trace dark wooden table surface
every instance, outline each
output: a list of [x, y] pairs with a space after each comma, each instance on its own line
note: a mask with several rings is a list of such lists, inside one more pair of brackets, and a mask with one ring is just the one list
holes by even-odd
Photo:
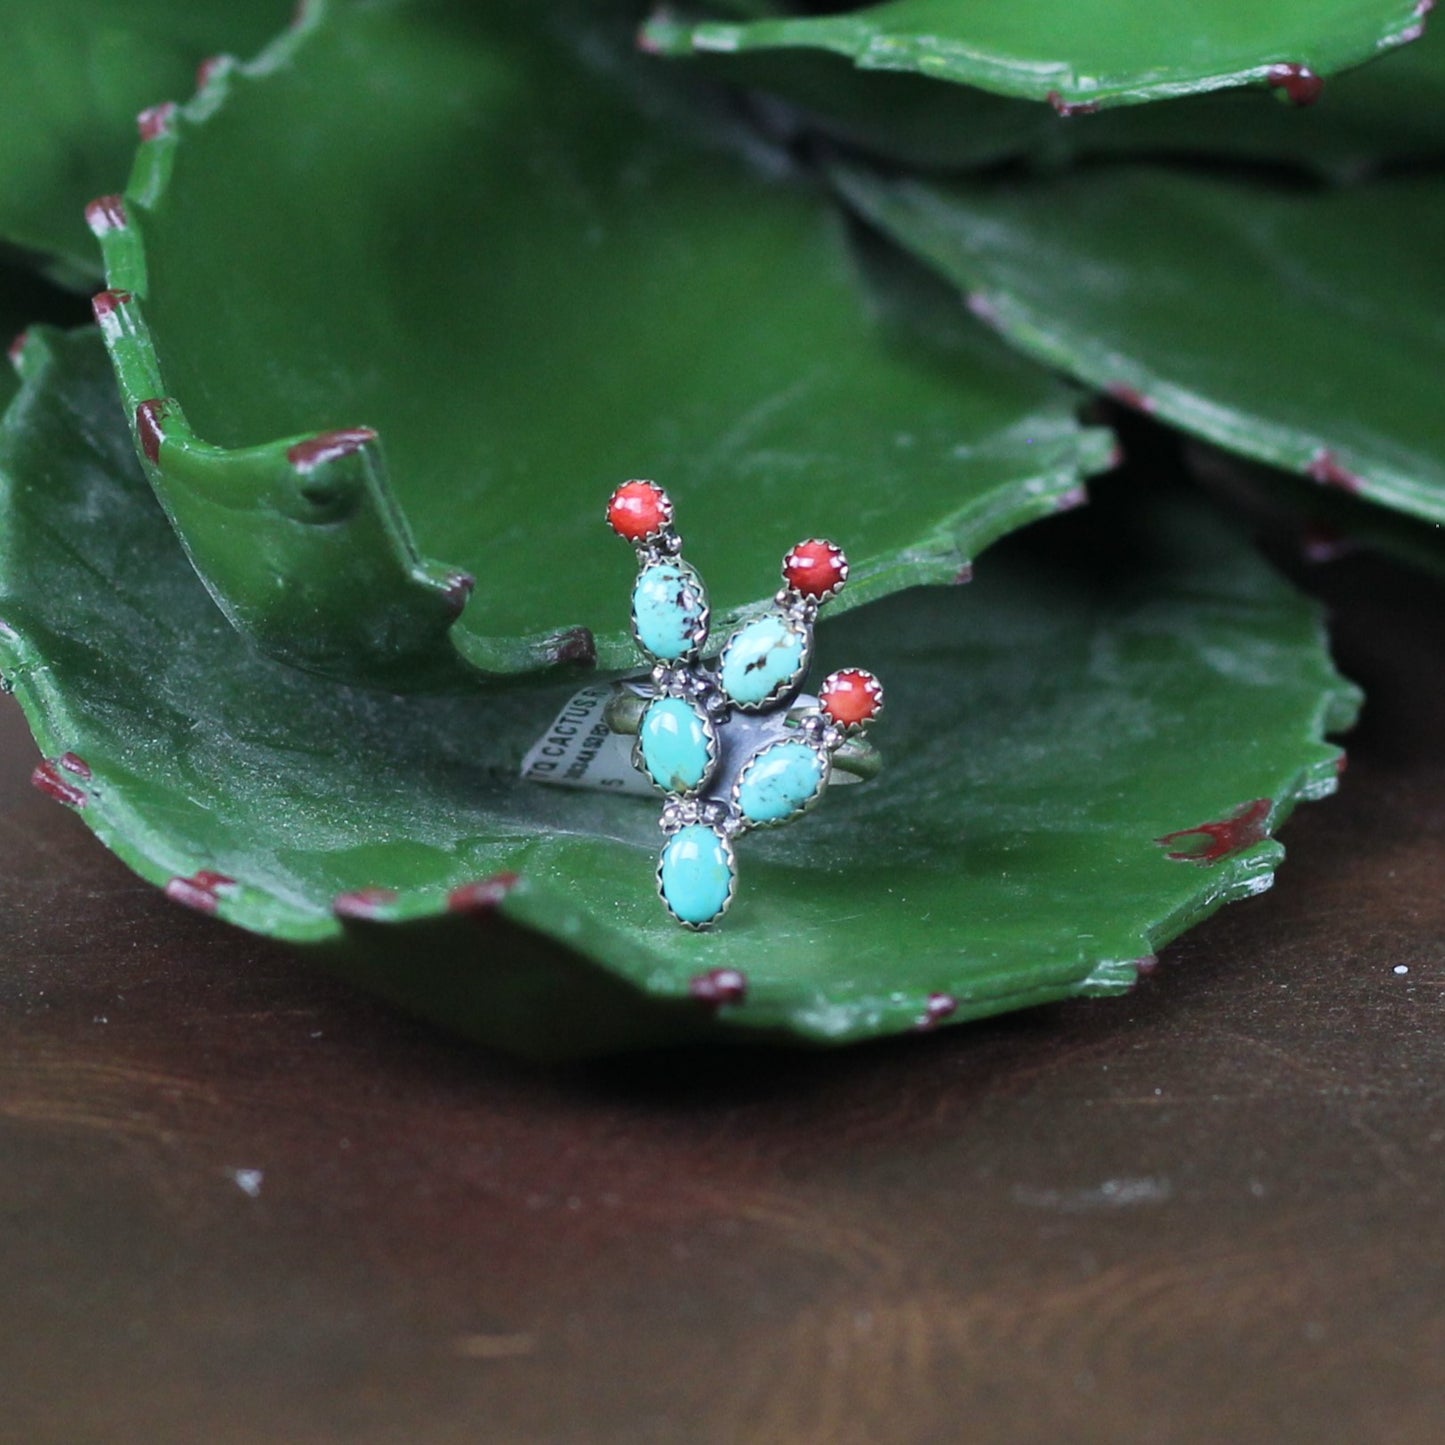
[[173, 906], [107, 855], [75, 818], [27, 786], [35, 756], [12, 704], [0, 712], [0, 1439], [20, 1445], [311, 1445], [315, 1442], [788, 1442], [1433, 1442], [1445, 1431], [1445, 590], [1363, 559], [1317, 574], [1338, 609], [1340, 659], [1371, 693], [1340, 797], [1303, 810], [1285, 831], [1290, 854], [1274, 892], [1228, 910], [1177, 945], [1130, 999], [1067, 1006], [846, 1054], [658, 1056], [556, 1073], [524, 1068], [456, 1043], [301, 968], [284, 952]]

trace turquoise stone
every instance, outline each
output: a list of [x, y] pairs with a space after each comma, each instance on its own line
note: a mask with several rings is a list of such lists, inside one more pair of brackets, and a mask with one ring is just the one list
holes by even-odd
[[720, 675], [723, 690], [734, 703], [745, 709], [766, 705], [798, 680], [806, 664], [808, 636], [805, 628], [776, 613], [761, 616], [745, 624], [731, 636], [722, 653]]
[[659, 869], [659, 883], [662, 896], [675, 916], [686, 924], [702, 926], [714, 921], [727, 906], [734, 885], [736, 870], [731, 842], [714, 828], [701, 824], [694, 824], [682, 828], [669, 839], [663, 849]]
[[701, 579], [689, 564], [680, 560], [651, 562], [641, 570], [634, 587], [632, 609], [634, 634], [642, 649], [654, 658], [665, 661], [676, 661], [694, 654], [698, 644], [697, 635], [705, 620], [707, 609], [707, 599]]
[[715, 753], [715, 740], [711, 724], [697, 705], [679, 698], [661, 697], [652, 701], [644, 712], [639, 731], [639, 751], [645, 770], [654, 782], [666, 792], [694, 793], [707, 778]]
[[788, 741], [775, 744], [762, 751], [745, 766], [737, 786], [737, 803], [747, 823], [758, 825], [784, 821], [810, 804], [825, 784], [829, 765], [823, 754], [805, 743]]

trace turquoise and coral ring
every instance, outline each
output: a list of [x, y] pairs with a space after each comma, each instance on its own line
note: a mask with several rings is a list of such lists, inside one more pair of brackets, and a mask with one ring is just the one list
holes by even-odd
[[736, 625], [712, 662], [702, 657], [709, 638], [710, 610], [703, 581], [682, 556], [671, 499], [654, 481], [633, 480], [616, 489], [607, 505], [607, 523], [636, 549], [639, 571], [632, 595], [632, 632], [638, 647], [653, 664], [650, 681], [621, 689], [606, 714], [613, 731], [634, 735], [632, 763], [665, 798], [660, 822], [665, 838], [657, 870], [658, 891], [672, 916], [687, 928], [706, 929], [726, 912], [737, 890], [736, 838], [747, 831], [789, 824], [813, 807], [838, 771], [857, 781], [876, 774], [879, 759], [862, 734], [881, 712], [884, 692], [875, 676], [859, 668], [830, 674], [815, 698], [803, 695], [818, 611], [847, 583], [848, 563], [841, 547], [820, 538], [799, 542], [782, 559], [783, 586], [768, 609]]

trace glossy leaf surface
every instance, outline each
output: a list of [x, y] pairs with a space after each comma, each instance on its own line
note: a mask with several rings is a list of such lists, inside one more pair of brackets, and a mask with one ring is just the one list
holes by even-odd
[[556, 790], [518, 780], [518, 762], [566, 694], [534, 689], [406, 698], [344, 688], [258, 656], [211, 606], [140, 476], [98, 341], [43, 332], [24, 353], [27, 381], [0, 437], [0, 657], [48, 759], [37, 778], [137, 870], [179, 900], [245, 927], [295, 941], [368, 986], [450, 1026], [528, 1053], [578, 1053], [712, 1030], [835, 1043], [1072, 996], [1127, 990], [1142, 956], [1223, 902], [1264, 889], [1282, 851], [1268, 836], [1297, 800], [1334, 790], [1339, 753], [1321, 735], [1350, 721], [1356, 694], [1330, 667], [1317, 614], [1202, 506], [1155, 488], [1106, 497], [997, 551], [972, 587], [915, 590], [821, 627], [818, 673], [844, 662], [875, 668], [890, 693], [879, 742], [890, 761], [876, 783], [839, 790], [794, 827], [739, 840], [739, 900], [715, 932], [692, 935], [667, 919], [655, 893], [656, 800]]
[[98, 256], [83, 219], [84, 206], [98, 195], [117, 192], [124, 183], [137, 141], [137, 113], [163, 103], [184, 100], [194, 91], [197, 64], [220, 51], [254, 54], [287, 24], [295, 7], [291, 0], [50, 0], [0, 0], [0, 238], [59, 262], [75, 279], [88, 281], [98, 272]]
[[643, 31], [646, 45], [673, 53], [815, 48], [846, 56], [863, 68], [912, 71], [1006, 95], [1064, 105], [1110, 105], [1147, 101], [1266, 81], [1278, 66], [1297, 66], [1320, 78], [1362, 62], [1421, 34], [1423, 9], [1416, 0], [1203, 0], [1198, 3], [1165, 5], [1155, 0], [1055, 0], [1032, 4], [980, 4], [967, 0], [893, 0], [840, 14], [687, 24], [664, 12]]
[[1028, 354], [1221, 446], [1430, 520], [1445, 521], [1445, 410], [1440, 401], [1440, 376], [1445, 373], [1445, 268], [1445, 186], [1435, 174], [1405, 175], [1339, 191], [1288, 190], [1263, 183], [1121, 165], [1058, 177], [1054, 182], [988, 186], [893, 180], [856, 169], [836, 172], [844, 191], [864, 213], [970, 293], [970, 306]]
[[973, 88], [942, 83], [916, 73], [859, 69], [837, 54], [808, 51], [754, 51], [699, 55], [695, 63], [717, 78], [788, 103], [789, 112], [766, 111], [772, 124], [813, 132], [884, 159], [923, 169], [960, 170], [1021, 158], [1042, 169], [1082, 156], [1206, 158], [1289, 165], [1337, 180], [1351, 180], [1385, 166], [1445, 157], [1445, 36], [1430, 28], [1422, 39], [1330, 80], [1312, 105], [1281, 104], [1285, 92], [1227, 91], [1089, 113], [1068, 114]]
[[[680, 525], [711, 589], [719, 637], [732, 616], [772, 595], [779, 557], [801, 535], [837, 534], [855, 564], [846, 606], [916, 582], [948, 580], [995, 536], [1049, 511], [1109, 460], [1108, 434], [1078, 426], [1075, 393], [1010, 356], [982, 327], [938, 324], [950, 308], [909, 262], [852, 253], [830, 200], [795, 179], [745, 164], [669, 106], [674, 68], [621, 51], [579, 60], [576, 34], [553, 35], [535, 6], [453, 3], [323, 6], [254, 68], [225, 70], [164, 137], [143, 146], [124, 214], [102, 234], [116, 300], [102, 319], [156, 487], [201, 574], [234, 621], [271, 653], [339, 677], [400, 687], [454, 679], [468, 667], [501, 674], [579, 661], [628, 666], [637, 656], [613, 601], [625, 585], [615, 539], [599, 521], [604, 499], [624, 477], [655, 476], [677, 500]], [[318, 471], [298, 468], [297, 452], [330, 457]]]

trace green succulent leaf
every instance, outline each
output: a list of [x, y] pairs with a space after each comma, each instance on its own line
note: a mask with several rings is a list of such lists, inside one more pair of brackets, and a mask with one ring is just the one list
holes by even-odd
[[842, 190], [866, 216], [969, 292], [969, 306], [1025, 352], [1222, 447], [1435, 522], [1445, 521], [1445, 410], [1440, 403], [1440, 377], [1445, 371], [1445, 273], [1436, 260], [1445, 250], [1445, 186], [1433, 172], [1387, 178], [1344, 190], [1286, 189], [1251, 180], [1121, 165], [1036, 182], [968, 185], [884, 177], [855, 167], [834, 171]]
[[[213, 608], [145, 488], [98, 340], [40, 331], [22, 355], [25, 385], [0, 434], [0, 660], [47, 756], [36, 777], [132, 866], [177, 899], [247, 928], [305, 945], [312, 957], [444, 1024], [523, 1052], [558, 1055], [710, 1032], [836, 1043], [1078, 995], [1127, 990], [1142, 957], [1223, 902], [1265, 889], [1282, 851], [1269, 836], [1297, 801], [1334, 790], [1339, 754], [1321, 735], [1352, 720], [1357, 695], [1331, 668], [1318, 615], [1205, 508], [1162, 487], [1105, 497], [994, 552], [973, 587], [914, 590], [822, 627], [819, 665], [872, 667], [889, 690], [883, 778], [839, 793], [794, 827], [742, 839], [740, 896], [720, 928], [696, 935], [669, 922], [654, 892], [658, 801], [548, 788], [519, 780], [518, 762], [566, 694], [536, 688], [404, 697], [339, 686], [260, 656]], [[614, 559], [619, 613], [631, 559]]]
[[914, 72], [1008, 96], [1051, 103], [1061, 109], [1129, 104], [1252, 84], [1281, 83], [1303, 100], [1314, 96], [1317, 79], [1361, 63], [1421, 35], [1428, 1], [1402, 0], [1208, 0], [1170, 7], [1151, 0], [1058, 0], [1045, 4], [975, 4], [965, 0], [892, 0], [839, 14], [690, 23], [663, 11], [643, 30], [643, 44], [657, 52], [734, 54], [745, 50], [818, 49], [847, 57], [862, 68]]
[[1430, 161], [1445, 156], [1445, 38], [1428, 31], [1423, 38], [1330, 81], [1314, 105], [1285, 105], [1252, 89], [1216, 92], [1147, 105], [1111, 108], [1098, 114], [1068, 114], [965, 86], [947, 85], [916, 73], [859, 69], [843, 58], [824, 51], [751, 50], [699, 56], [697, 62], [708, 74], [788, 103], [787, 112], [769, 111], [769, 120], [791, 132], [810, 132], [892, 162], [930, 170], [963, 170], [1021, 158], [1041, 169], [1084, 156], [1181, 157], [1286, 164], [1335, 180], [1354, 180], [1387, 164]]
[[852, 247], [831, 199], [793, 177], [727, 152], [715, 133], [691, 133], [657, 83], [675, 72], [623, 49], [577, 55], [578, 35], [554, 36], [532, 6], [457, 3], [313, 6], [305, 23], [252, 66], [225, 68], [164, 135], [143, 146], [123, 212], [99, 220], [112, 291], [100, 299], [102, 324], [153, 483], [202, 577], [233, 621], [272, 654], [341, 678], [402, 688], [579, 662], [629, 666], [637, 655], [614, 606], [618, 543], [599, 522], [610, 489], [632, 475], [662, 481], [709, 573], [715, 610], [725, 621], [772, 595], [778, 557], [802, 535], [836, 534], [853, 560], [850, 606], [914, 583], [948, 580], [993, 538], [1074, 498], [1082, 477], [1110, 464], [1111, 437], [1077, 423], [1077, 394], [1009, 354], [985, 329], [938, 321], [950, 309], [915, 263]]
[[[220, 52], [254, 53], [285, 26], [295, 7], [290, 0], [95, 0], [0, 0], [0, 239], [48, 257], [55, 272], [80, 285], [93, 285], [98, 261], [82, 215], [85, 205], [97, 196], [121, 189], [135, 149], [138, 114], [191, 95], [199, 63]], [[165, 124], [163, 111], [148, 116], [147, 127]]]

